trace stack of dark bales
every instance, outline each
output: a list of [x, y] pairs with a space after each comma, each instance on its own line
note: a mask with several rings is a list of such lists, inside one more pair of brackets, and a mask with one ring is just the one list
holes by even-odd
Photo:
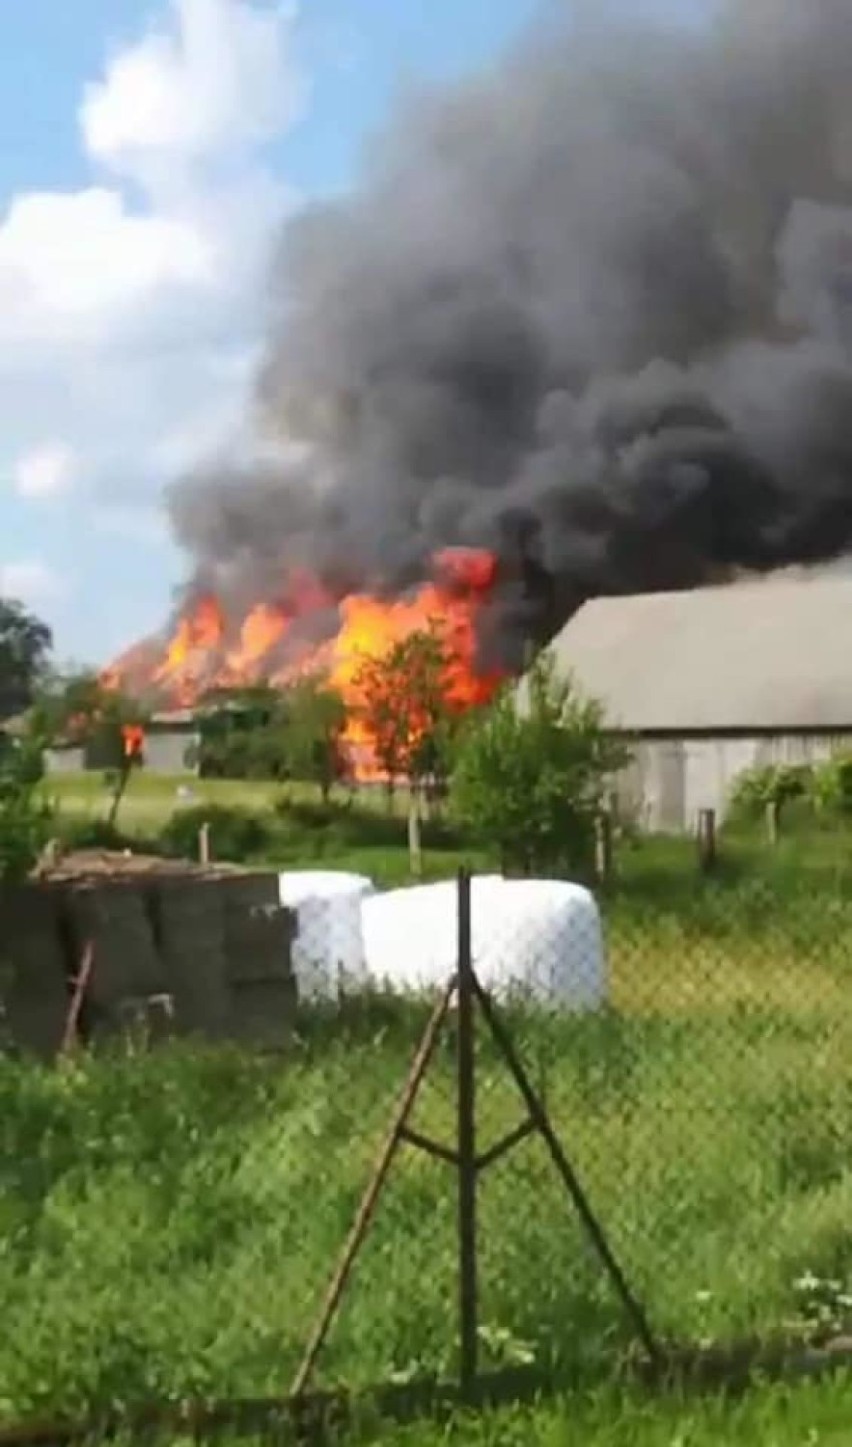
[[290, 1035], [297, 996], [290, 958], [295, 916], [280, 906], [277, 874], [98, 851], [84, 851], [55, 862], [23, 885], [7, 886], [0, 894], [0, 989], [6, 1034], [13, 1046], [44, 1059], [53, 1059], [65, 1040], [77, 980], [88, 956], [91, 963], [79, 1013], [78, 1036], [91, 1045], [141, 1032], [147, 1040], [172, 1034], [270, 1049], [282, 1048]]

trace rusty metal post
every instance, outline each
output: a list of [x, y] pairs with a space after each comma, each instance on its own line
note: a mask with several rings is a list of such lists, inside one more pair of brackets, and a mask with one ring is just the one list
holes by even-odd
[[434, 1055], [456, 986], [454, 977], [437, 1002], [422, 1038], [387, 1134], [330, 1283], [317, 1320], [291, 1388], [292, 1398], [300, 1398], [304, 1395], [347, 1286], [355, 1262], [368, 1231], [396, 1153], [406, 1134], [406, 1126], [417, 1098], [420, 1087]]
[[72, 982], [73, 991], [66, 1019], [60, 1051], [60, 1056], [67, 1056], [79, 1042], [80, 1019], [92, 973], [94, 964], [94, 942], [90, 938], [85, 946], [77, 973]]
[[458, 1243], [460, 1351], [460, 1386], [463, 1399], [472, 1399], [478, 1375], [477, 1203], [475, 1032], [475, 990], [471, 930], [471, 879], [468, 870], [461, 869], [458, 876], [457, 1053]]

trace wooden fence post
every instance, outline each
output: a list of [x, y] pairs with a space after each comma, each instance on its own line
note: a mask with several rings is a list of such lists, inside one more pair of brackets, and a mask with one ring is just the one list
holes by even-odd
[[712, 872], [718, 861], [716, 821], [716, 812], [712, 809], [706, 808], [699, 810], [697, 836], [699, 869], [705, 874]]
[[604, 885], [608, 883], [612, 875], [613, 859], [613, 821], [611, 811], [603, 810], [597, 816], [595, 822], [595, 876], [598, 883]]
[[418, 878], [422, 876], [422, 855], [421, 824], [419, 791], [416, 786], [411, 789], [410, 795], [408, 817], [408, 836], [410, 871], [412, 876]]

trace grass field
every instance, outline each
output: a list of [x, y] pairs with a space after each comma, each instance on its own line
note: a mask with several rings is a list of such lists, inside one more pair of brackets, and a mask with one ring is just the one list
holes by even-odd
[[[285, 786], [262, 781], [200, 780], [191, 775], [164, 775], [141, 773], [133, 776], [121, 804], [120, 825], [129, 833], [144, 832], [160, 825], [177, 804], [177, 789], [186, 788], [199, 800], [211, 803], [240, 806], [259, 811], [270, 810]], [[55, 799], [62, 810], [77, 817], [104, 817], [108, 810], [112, 790], [100, 772], [92, 772], [51, 776], [44, 782], [43, 791], [47, 796]]]
[[[235, 810], [257, 817], [266, 836], [260, 846], [260, 857], [285, 866], [356, 869], [387, 885], [403, 882], [409, 877], [405, 792], [398, 793], [390, 812], [383, 790], [363, 790], [354, 799], [337, 792], [329, 810], [321, 810], [315, 787], [294, 783], [283, 785], [259, 781], [197, 780], [193, 776], [135, 775], [121, 802], [117, 823], [119, 832], [141, 848], [152, 842], [174, 818]], [[723, 898], [724, 911], [733, 889], [739, 894], [735, 912], [739, 928], [745, 909], [760, 912], [761, 897], [771, 897], [773, 911], [791, 892], [799, 901], [813, 883], [818, 892], [852, 899], [852, 829], [808, 831], [797, 829], [771, 852], [760, 833], [725, 839], [721, 872], [708, 886], [696, 878], [694, 851], [688, 842], [657, 840], [618, 851], [618, 896], [656, 914], [671, 907], [678, 916], [704, 898]], [[50, 776], [42, 791], [57, 809], [60, 826], [72, 831], [95, 828], [108, 817], [112, 795], [102, 775], [94, 773]], [[445, 818], [423, 823], [423, 871], [426, 878], [449, 876], [464, 862], [476, 867], [495, 867], [494, 856]], [[215, 852], [217, 825], [214, 817], [212, 840]]]
[[[699, 880], [688, 849], [660, 842], [624, 852], [606, 911], [612, 1005], [583, 1021], [514, 1015], [514, 1035], [616, 1251], [660, 1338], [694, 1342], [847, 1330], [852, 1306], [852, 1007], [852, 891], [846, 838], [788, 841], [770, 857], [756, 841], [723, 841], [723, 867], [715, 881]], [[423, 1023], [420, 1008], [376, 999], [343, 1020], [307, 1019], [299, 1046], [283, 1065], [223, 1052], [167, 1051], [90, 1060], [53, 1072], [0, 1060], [0, 1416], [171, 1394], [264, 1395], [285, 1391]], [[595, 1390], [619, 1369], [631, 1337], [540, 1146], [529, 1141], [483, 1178], [480, 1201], [481, 1345], [485, 1366], [530, 1364]], [[446, 1166], [406, 1152], [392, 1179], [322, 1364], [321, 1381], [355, 1383], [454, 1371], [455, 1197]], [[457, 1428], [459, 1442], [657, 1444], [841, 1442], [845, 1398], [840, 1387], [756, 1396], [738, 1408], [614, 1404], [608, 1396], [495, 1416]], [[521, 1112], [510, 1082], [486, 1041], [479, 1042], [479, 1138], [484, 1147], [514, 1125]], [[450, 1035], [422, 1094], [416, 1125], [439, 1138], [453, 1138], [454, 1054]], [[175, 783], [141, 788], [124, 805], [148, 832], [173, 808]], [[103, 801], [62, 780], [64, 810], [95, 810]], [[245, 795], [244, 786], [206, 786], [210, 803]], [[455, 843], [434, 851], [435, 869], [453, 868]], [[425, 1426], [399, 1435], [399, 1441], [438, 1442]]]
[[[175, 816], [190, 814], [198, 823], [206, 805], [212, 814], [211, 841], [215, 855], [220, 832], [215, 815], [220, 810], [238, 810], [255, 816], [264, 835], [257, 854], [266, 861], [284, 866], [338, 868], [368, 873], [382, 883], [404, 883], [409, 873], [406, 796], [399, 792], [390, 812], [382, 790], [364, 790], [354, 801], [339, 793], [329, 811], [321, 810], [316, 788], [296, 783], [285, 786], [253, 781], [196, 780], [190, 776], [135, 776], [121, 804], [117, 825], [130, 844], [145, 848]], [[75, 831], [89, 830], [107, 817], [112, 793], [99, 774], [51, 777], [44, 791], [56, 806], [60, 823]], [[456, 870], [463, 861], [487, 864], [487, 855], [466, 845], [449, 825], [438, 822], [424, 825], [424, 878], [441, 877]], [[293, 810], [288, 818], [275, 808], [286, 801]]]
[[576, 1397], [539, 1409], [509, 1411], [457, 1423], [451, 1434], [419, 1426], [382, 1437], [386, 1447], [435, 1447], [450, 1440], [460, 1447], [847, 1447], [852, 1416], [852, 1388], [847, 1380], [839, 1379], [829, 1385], [758, 1390], [739, 1403], [719, 1401], [690, 1403], [631, 1400], [604, 1394], [593, 1398]]
[[[576, 1393], [534, 1406], [463, 1415], [448, 1424], [434, 1425], [422, 1420], [406, 1427], [367, 1418], [346, 1436], [353, 1444], [381, 1441], [384, 1447], [554, 1447], [848, 1447], [852, 1406], [852, 1382], [841, 1376], [820, 1385], [759, 1387], [740, 1400], [713, 1398], [688, 1400], [676, 1397], [653, 1399], [607, 1392], [590, 1395]], [[287, 1440], [279, 1431], [275, 1436], [237, 1437], [230, 1433], [216, 1437], [223, 1447]], [[179, 1447], [179, 1440], [147, 1436], [152, 1447]]]

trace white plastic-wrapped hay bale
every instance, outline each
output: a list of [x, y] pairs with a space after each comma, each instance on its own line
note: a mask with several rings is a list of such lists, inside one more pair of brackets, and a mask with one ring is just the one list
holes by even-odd
[[[471, 882], [471, 928], [474, 965], [481, 983], [498, 999], [516, 995], [557, 1008], [576, 1011], [600, 1008], [607, 995], [602, 927], [597, 904], [589, 890], [569, 882], [533, 879], [506, 880], [498, 876], [476, 876]], [[397, 890], [363, 899], [361, 912], [367, 973], [374, 983], [413, 993], [443, 985], [456, 969], [458, 932], [458, 885], [453, 881], [435, 885]]]
[[366, 973], [361, 911], [362, 900], [373, 892], [374, 884], [368, 877], [341, 871], [292, 871], [279, 874], [279, 892], [281, 904], [295, 911], [298, 926], [292, 949], [292, 961], [300, 999], [333, 999], [344, 989], [364, 981]]

